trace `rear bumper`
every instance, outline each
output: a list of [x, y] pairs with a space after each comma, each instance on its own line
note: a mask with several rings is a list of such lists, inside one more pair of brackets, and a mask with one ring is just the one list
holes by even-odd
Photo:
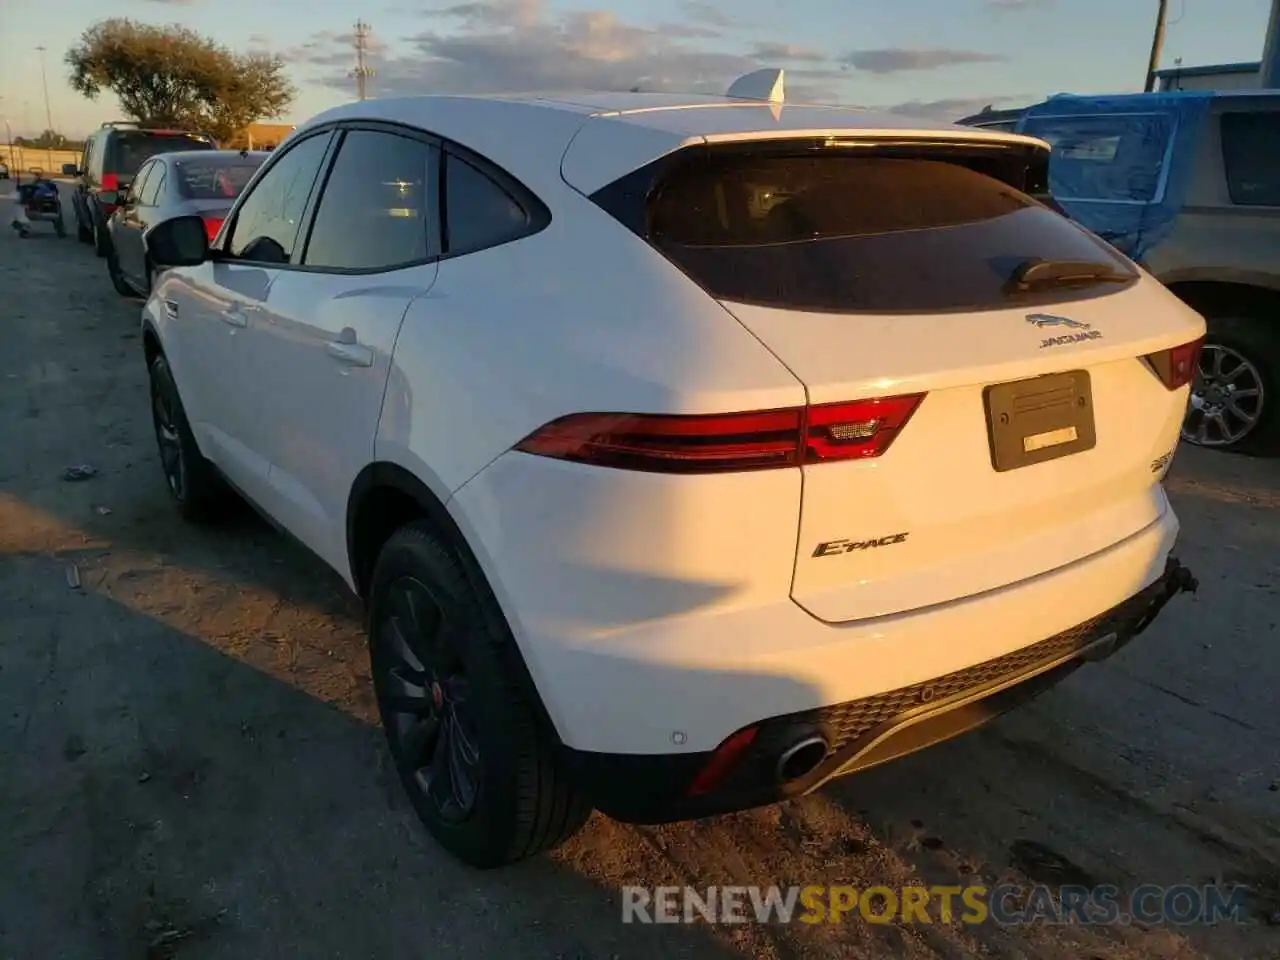
[[[1034, 644], [927, 681], [814, 710], [759, 719], [754, 739], [711, 791], [691, 796], [690, 787], [711, 761], [716, 751], [662, 755], [606, 754], [563, 748], [563, 763], [595, 806], [607, 815], [626, 822], [655, 823], [698, 818], [768, 804], [816, 790], [831, 779], [875, 766], [966, 732], [1036, 696], [1087, 662], [1106, 659], [1145, 630], [1175, 594], [1196, 589], [1196, 580], [1179, 561], [1170, 556], [1160, 577], [1137, 594], [1102, 614]], [[787, 781], [779, 777], [778, 760], [791, 746], [818, 737], [826, 744], [825, 758], [803, 775]]]

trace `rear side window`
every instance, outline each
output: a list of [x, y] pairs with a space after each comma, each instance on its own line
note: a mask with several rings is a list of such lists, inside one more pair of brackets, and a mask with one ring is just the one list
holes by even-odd
[[[957, 161], [834, 154], [801, 156], [705, 155], [680, 167], [650, 195], [646, 231], [649, 241], [711, 294], [723, 300], [809, 311], [889, 313], [991, 309], [1117, 288], [1116, 274], [1127, 280], [1137, 277], [1130, 266], [1096, 239], [1011, 186]], [[1055, 284], [1053, 291], [1029, 290], [1015, 283], [1020, 270], [1037, 259], [1084, 265], [1083, 273], [1111, 274], [1104, 288], [1096, 282]]]
[[156, 204], [157, 198], [161, 196], [166, 182], [166, 171], [162, 163], [154, 163], [150, 169], [150, 173], [143, 189], [139, 196], [139, 203], [145, 206], [151, 206]]
[[445, 163], [445, 209], [444, 224], [446, 253], [457, 254], [476, 251], [512, 240], [527, 233], [530, 218], [523, 207], [492, 179], [474, 166], [453, 154], [448, 154]]
[[1253, 206], [1280, 206], [1280, 169], [1277, 165], [1277, 159], [1280, 155], [1280, 111], [1259, 112], [1224, 113], [1221, 119], [1222, 147], [1230, 199], [1234, 204]]
[[1044, 140], [1052, 146], [1050, 181], [1053, 195], [1061, 201], [1101, 201], [1147, 203], [1159, 200], [1161, 176], [1175, 126], [1174, 116], [1163, 113], [1034, 117], [1027, 118], [1021, 132]]
[[143, 131], [118, 131], [113, 138], [113, 148], [110, 152], [107, 171], [126, 177], [132, 176], [146, 160], [159, 154], [190, 150], [213, 149], [214, 145], [209, 140], [185, 134], [160, 134]]

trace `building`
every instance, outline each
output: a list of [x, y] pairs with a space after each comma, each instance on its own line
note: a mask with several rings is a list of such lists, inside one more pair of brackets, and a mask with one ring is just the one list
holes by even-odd
[[1157, 71], [1158, 91], [1173, 91], [1253, 89], [1261, 86], [1261, 61], [1189, 67], [1178, 66]]
[[222, 146], [229, 149], [272, 150], [290, 133], [295, 129], [295, 125], [274, 123], [255, 123], [251, 124]]

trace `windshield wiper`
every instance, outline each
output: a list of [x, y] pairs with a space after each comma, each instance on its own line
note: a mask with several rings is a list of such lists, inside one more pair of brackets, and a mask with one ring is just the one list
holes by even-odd
[[1132, 275], [1103, 263], [1087, 261], [1049, 260], [1037, 258], [1024, 261], [1014, 270], [1005, 285], [1007, 292], [1028, 292], [1034, 289], [1082, 283], [1124, 283], [1132, 279]]

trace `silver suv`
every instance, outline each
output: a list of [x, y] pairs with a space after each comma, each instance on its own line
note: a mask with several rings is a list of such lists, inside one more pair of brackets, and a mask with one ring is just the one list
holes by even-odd
[[1268, 455], [1280, 452], [1280, 90], [1126, 94], [1106, 97], [1057, 96], [1027, 109], [1016, 129], [1052, 143], [1050, 185], [1055, 199], [1074, 217], [1134, 258], [1208, 320], [1208, 335], [1183, 428], [1183, 439], [1197, 445]]

